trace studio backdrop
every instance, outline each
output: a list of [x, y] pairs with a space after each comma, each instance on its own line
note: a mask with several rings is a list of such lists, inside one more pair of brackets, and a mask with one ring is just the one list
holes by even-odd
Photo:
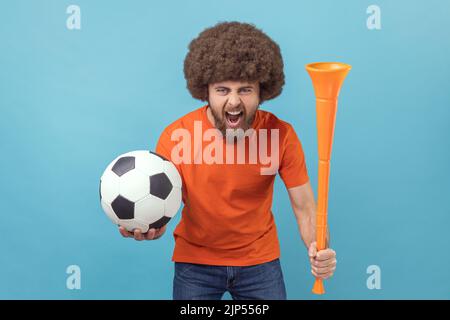
[[236, 21], [254, 24], [279, 44], [284, 61], [285, 83], [281, 96], [262, 104], [261, 108], [290, 123], [301, 141], [313, 190], [317, 192], [318, 164], [315, 95], [305, 64], [331, 60], [352, 65], [339, 95], [329, 184], [328, 222], [332, 247], [337, 253], [338, 264], [334, 277], [325, 281], [326, 295], [317, 297], [311, 293], [313, 281], [306, 250], [301, 240], [285, 186], [277, 175], [272, 206], [281, 247], [281, 262], [289, 299], [450, 299], [449, 249], [450, 239], [450, 146], [450, 3], [438, 0], [398, 1], [286, 1], [217, 1], [195, 0], [191, 1], [9, 0], [0, 4], [0, 217], [0, 299], [171, 299], [174, 268], [171, 259], [174, 247], [173, 231], [180, 220], [182, 210], [168, 223], [166, 233], [159, 240], [140, 242], [123, 238], [102, 210], [99, 197], [99, 179], [108, 164], [119, 155], [132, 150], [155, 150], [158, 139], [165, 127], [185, 114], [204, 105], [189, 94], [183, 72], [183, 63], [190, 41], [206, 28], [224, 21]]

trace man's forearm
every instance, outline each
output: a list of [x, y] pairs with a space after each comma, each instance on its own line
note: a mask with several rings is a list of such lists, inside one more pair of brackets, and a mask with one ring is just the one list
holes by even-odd
[[301, 237], [306, 247], [309, 248], [310, 244], [316, 240], [316, 221], [315, 208], [311, 206], [312, 207], [308, 207], [300, 209], [294, 209], [295, 214], [300, 234]]
[[[297, 222], [301, 238], [308, 249], [312, 243], [316, 241], [316, 204], [311, 186], [309, 182], [308, 182], [300, 186], [289, 188], [288, 189], [291, 205], [295, 215]], [[329, 235], [327, 229], [327, 236], [326, 243], [328, 244]]]
[[[316, 209], [313, 205], [305, 208], [299, 209], [294, 209], [295, 214], [300, 234], [301, 237], [306, 247], [309, 248], [310, 244], [316, 240]], [[326, 247], [330, 246], [329, 245], [329, 231], [327, 227]]]

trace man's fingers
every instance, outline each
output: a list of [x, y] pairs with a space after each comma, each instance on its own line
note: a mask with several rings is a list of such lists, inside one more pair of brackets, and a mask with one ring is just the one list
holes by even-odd
[[119, 231], [120, 233], [123, 237], [127, 237], [127, 235], [124, 228], [119, 226]]
[[154, 239], [157, 239], [161, 237], [164, 232], [164, 231], [161, 227], [160, 229], [156, 229], [156, 230], [155, 234]]
[[141, 231], [139, 229], [135, 229], [134, 232], [134, 236], [135, 240], [140, 241], [144, 240], [144, 238]]
[[128, 238], [126, 237], [131, 237], [132, 235], [131, 233], [127, 231], [124, 227], [120, 226], [119, 228], [119, 232], [120, 232], [122, 236]]
[[332, 277], [333, 275], [333, 273], [321, 274], [319, 274], [315, 273], [312, 269], [311, 272], [314, 276], [314, 277], [325, 280], [326, 279], [328, 279]]
[[146, 239], [149, 240], [153, 240], [155, 236], [155, 230], [156, 229], [152, 228], [150, 229], [149, 229], [146, 235]]
[[337, 261], [334, 257], [333, 259], [325, 260], [319, 261], [321, 260], [314, 259], [310, 259], [311, 265], [317, 267], [322, 268], [331, 266], [336, 265]]
[[336, 264], [334, 264], [324, 267], [317, 267], [313, 265], [312, 267], [311, 265], [311, 269], [312, 269], [318, 273], [326, 273], [334, 269], [336, 269]]
[[322, 279], [323, 278], [319, 275], [313, 270], [311, 270], [311, 272], [314, 276], [314, 277]]
[[323, 250], [318, 251], [315, 241], [310, 246], [308, 252], [309, 258], [311, 265], [311, 272], [316, 278], [323, 279], [328, 279], [333, 275], [336, 268], [337, 261], [336, 258], [336, 254], [334, 250], [328, 248]]
[[[148, 234], [147, 239], [151, 240], [155, 240], [160, 238], [165, 232], [167, 224], [162, 227], [157, 229], [151, 228], [147, 234]], [[152, 230], [151, 234], [150, 231], [150, 230]]]
[[127, 231], [124, 227], [120, 226], [119, 227], [119, 231], [122, 236], [127, 238], [130, 237], [134, 238], [137, 241], [148, 240], [152, 240], [157, 239], [162, 236], [165, 230], [166, 225], [159, 229], [152, 228], [147, 231], [146, 233], [141, 233], [143, 232], [139, 229], [135, 229], [131, 232]]
[[326, 267], [318, 267], [312, 266], [312, 270], [318, 274], [326, 274], [332, 272], [334, 272], [336, 268], [336, 265], [334, 264]]
[[336, 255], [335, 251], [331, 249], [326, 249], [318, 251], [316, 256], [315, 259], [321, 261], [330, 260], [328, 259], [333, 259]]
[[334, 275], [335, 267], [326, 272], [319, 272], [313, 269], [311, 269], [311, 272], [315, 277], [323, 279], [327, 279]]

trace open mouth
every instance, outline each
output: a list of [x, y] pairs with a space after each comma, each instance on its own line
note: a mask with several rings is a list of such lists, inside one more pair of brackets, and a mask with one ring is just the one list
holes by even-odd
[[240, 111], [227, 112], [229, 111], [225, 112], [225, 116], [228, 127], [233, 128], [235, 128], [239, 126], [243, 118], [243, 113], [244, 112]]

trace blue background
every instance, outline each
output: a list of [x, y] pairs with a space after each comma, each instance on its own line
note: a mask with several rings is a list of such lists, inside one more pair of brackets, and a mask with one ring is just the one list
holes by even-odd
[[[51, 299], [171, 299], [173, 268], [171, 258], [174, 242], [171, 234], [180, 217], [170, 222], [166, 235], [158, 241], [140, 242], [122, 238], [101, 210], [98, 197], [99, 178], [107, 164], [118, 154], [137, 149], [154, 149], [160, 133], [166, 125], [203, 104], [191, 98], [186, 88], [182, 67], [188, 44], [200, 31], [221, 21], [234, 20], [253, 23], [279, 43], [285, 63], [286, 83], [282, 96], [261, 106], [293, 124], [303, 144], [313, 189], [317, 187], [317, 143], [314, 93], [304, 65], [316, 61], [343, 61], [353, 66], [341, 90], [331, 164], [329, 218], [332, 246], [338, 253], [338, 267], [334, 277], [326, 282], [327, 294], [319, 299], [367, 299], [450, 298], [449, 204], [450, 70], [450, 3], [442, 1], [237, 1], [81, 1], [14, 1], [2, 2], [0, 13], [0, 177], [1, 216], [0, 231], [0, 298]], [[318, 299], [310, 292], [313, 280], [284, 185], [277, 177], [273, 207], [280, 237], [283, 268], [289, 299]], [[81, 7], [81, 30], [68, 30], [66, 9], [71, 3]], [[368, 30], [366, 9], [371, 3], [381, 7], [381, 30]], [[66, 268], [73, 263], [81, 268], [81, 290], [68, 290]], [[369, 290], [366, 284], [370, 264], [381, 267], [381, 290]]]

